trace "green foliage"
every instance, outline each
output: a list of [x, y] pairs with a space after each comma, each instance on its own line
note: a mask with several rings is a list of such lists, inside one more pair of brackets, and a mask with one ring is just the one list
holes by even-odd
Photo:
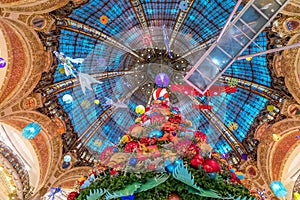
[[[220, 174], [220, 178], [216, 180], [210, 179], [203, 169], [195, 169], [188, 166], [188, 170], [192, 175], [196, 184], [200, 187], [207, 191], [215, 191], [219, 196], [226, 197], [234, 197], [243, 199], [245, 196], [248, 200], [251, 197], [247, 188], [242, 185], [238, 184], [234, 184], [230, 182], [230, 173], [224, 173]], [[136, 183], [143, 184], [147, 184], [147, 181], [160, 177], [162, 173], [148, 172], [137, 174], [127, 173], [124, 177], [124, 172], [120, 172], [120, 174], [116, 176], [116, 175], [113, 176], [108, 174], [99, 178], [94, 182], [87, 188], [81, 191], [79, 196], [75, 200], [85, 200], [89, 194], [90, 190], [97, 189], [107, 189], [111, 193], [121, 190], [125, 189], [127, 184], [128, 185]], [[183, 200], [209, 200], [214, 198], [198, 196], [197, 194], [193, 194], [189, 186], [182, 182], [177, 180], [171, 175], [166, 181], [159, 185], [151, 189], [141, 192], [135, 194], [135, 199], [140, 200], [163, 200], [167, 199], [169, 194], [173, 192], [178, 193]], [[99, 200], [104, 200], [106, 196], [102, 196]]]

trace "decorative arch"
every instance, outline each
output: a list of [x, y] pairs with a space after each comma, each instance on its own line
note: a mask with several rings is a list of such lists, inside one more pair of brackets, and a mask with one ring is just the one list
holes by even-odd
[[73, 181], [73, 186], [75, 182], [75, 181], [82, 176], [83, 176], [87, 175], [90, 170], [93, 168], [89, 167], [86, 167], [86, 166], [84, 167], [77, 167], [70, 169], [59, 176], [56, 179], [53, 183], [52, 187], [56, 187], [60, 185], [64, 186], [65, 187], [70, 187]]
[[[30, 180], [30, 184], [36, 189], [38, 186], [40, 175], [40, 168], [37, 155], [34, 149], [29, 140], [23, 138], [20, 132], [12, 127], [6, 124], [2, 123], [0, 123], [0, 140], [1, 140], [12, 150], [14, 154], [18, 156], [24, 164], [25, 168], [28, 172]], [[34, 189], [33, 192], [35, 191]]]
[[[292, 95], [299, 104], [300, 102], [300, 71], [299, 67], [300, 63], [300, 48], [294, 48], [284, 51], [283, 56], [283, 61], [281, 66], [279, 66], [283, 69], [281, 70], [285, 78], [285, 82], [287, 87]], [[289, 45], [300, 42], [300, 34], [297, 34], [292, 37], [289, 41], [287, 45]]]
[[38, 190], [49, 182], [51, 177], [56, 171], [52, 169], [58, 169], [58, 165], [62, 157], [62, 147], [61, 136], [57, 132], [58, 127], [51, 119], [44, 115], [35, 111], [18, 111], [20, 112], [15, 112], [5, 117], [1, 118], [0, 122], [5, 123], [13, 127], [20, 132], [29, 122], [37, 122], [42, 126], [42, 130], [34, 139], [30, 140], [30, 142], [35, 150], [35, 151], [38, 156], [39, 163], [40, 167], [40, 177], [39, 186]]
[[6, 108], [15, 104], [30, 94], [33, 90], [41, 77], [41, 73], [46, 70], [51, 63], [46, 61], [50, 59], [51, 55], [50, 52], [46, 52], [43, 50], [43, 46], [36, 33], [32, 30], [25, 24], [10, 19], [0, 18], [0, 29], [2, 32], [4, 39], [6, 43], [7, 49], [9, 49], [7, 57], [7, 62], [5, 78], [0, 90], [0, 103], [1, 101], [0, 107], [2, 110]]
[[[257, 130], [255, 136], [260, 142], [257, 153], [258, 157], [257, 162], [257, 168], [259, 172], [261, 178], [266, 186], [269, 187], [270, 183], [274, 180], [279, 180], [285, 183], [291, 184], [288, 175], [296, 172], [291, 170], [299, 170], [300, 167], [292, 166], [289, 165], [294, 164], [298, 164], [292, 161], [300, 151], [300, 140], [296, 138], [300, 133], [299, 129], [300, 127], [300, 119], [296, 118], [290, 118], [278, 122], [272, 125], [262, 124]], [[274, 133], [279, 137], [279, 141], [274, 141], [272, 137]], [[292, 186], [286, 185], [288, 188], [290, 193], [293, 191]]]

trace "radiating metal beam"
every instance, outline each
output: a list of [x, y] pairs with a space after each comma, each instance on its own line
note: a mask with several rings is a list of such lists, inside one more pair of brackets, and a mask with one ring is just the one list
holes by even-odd
[[216, 40], [216, 38], [212, 38], [207, 41], [202, 43], [190, 50], [189, 50], [181, 56], [174, 61], [175, 62], [181, 59], [185, 58], [190, 55], [191, 55], [200, 51], [211, 46]]
[[185, 19], [189, 12], [195, 0], [187, 0], [184, 2], [188, 3], [188, 7], [187, 10], [180, 10], [180, 12], [176, 20], [176, 22], [172, 31], [172, 32], [169, 45], [171, 49], [172, 45], [173, 45], [178, 33], [182, 26], [185, 20]]
[[[82, 145], [86, 145], [91, 138], [96, 134], [99, 129], [112, 115], [117, 109], [117, 107], [113, 106], [112, 106], [109, 108], [97, 118], [89, 128], [79, 137], [77, 141], [79, 142], [81, 141], [79, 149]], [[120, 101], [123, 102], [130, 98], [139, 88], [140, 87], [137, 87], [133, 90], [132, 90], [124, 96], [122, 97], [121, 97]], [[148, 80], [146, 79], [140, 84], [142, 85]], [[87, 137], [87, 138], [83, 140], [83, 139], [86, 135]], [[93, 128], [95, 128], [91, 131], [89, 131]]]
[[279, 102], [283, 101], [283, 94], [282, 96], [278, 94], [278, 91], [260, 84], [254, 83], [250, 81], [242, 79], [229, 76], [224, 76], [224, 75], [220, 77], [218, 81], [224, 83], [230, 84], [230, 82], [236, 82], [236, 87], [238, 87], [256, 94], [265, 98], [271, 101], [274, 101]]
[[85, 24], [69, 18], [64, 18], [62, 19], [58, 19], [58, 21], [57, 26], [58, 26], [63, 29], [68, 30], [75, 32], [94, 38], [98, 39], [108, 44], [121, 50], [129, 53], [135, 57], [141, 60], [145, 60], [137, 54], [124, 44], [123, 44], [109, 36], [102, 32]]
[[[240, 141], [236, 138], [234, 134], [230, 131], [228, 127], [224, 125], [224, 123], [220, 121], [220, 119], [213, 114], [210, 110], [200, 109], [200, 110], [213, 125], [215, 126], [222, 136], [235, 152], [236, 152], [240, 159], [241, 159], [241, 155], [237, 148], [236, 147], [229, 138], [233, 138], [238, 145], [240, 146], [243, 153], [247, 153], [247, 151]], [[190, 98], [193, 103], [198, 104], [202, 104], [200, 101], [193, 96], [189, 95], [188, 97]], [[228, 136], [226, 135], [229, 134]]]
[[246, 55], [238, 57], [237, 60], [245, 59], [251, 57], [253, 57], [266, 54], [272, 53], [284, 50], [288, 50], [287, 49], [300, 47], [300, 43], [297, 43], [283, 47], [272, 49], [260, 52], [253, 54]]
[[[77, 78], [69, 78], [71, 79], [64, 80], [45, 87], [43, 88], [42, 89], [48, 97], [52, 96], [65, 91], [69, 89], [73, 88], [79, 85], [79, 82]], [[90, 75], [93, 77], [99, 80], [102, 80], [107, 78], [111, 78], [119, 76], [123, 76], [133, 74], [137, 72], [131, 71], [117, 71], [115, 72], [101, 72], [96, 74]]]
[[147, 35], [149, 36], [151, 40], [150, 42], [150, 46], [152, 50], [153, 52], [154, 50], [152, 40], [153, 42], [151, 33], [149, 29], [149, 25], [145, 15], [145, 13], [141, 4], [140, 0], [130, 0], [130, 2], [133, 8], [142, 28], [146, 34]]

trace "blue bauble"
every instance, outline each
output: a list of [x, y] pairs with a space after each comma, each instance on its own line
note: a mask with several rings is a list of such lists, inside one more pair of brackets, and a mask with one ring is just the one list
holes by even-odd
[[174, 162], [174, 166], [176, 167], [180, 164], [183, 164], [183, 160], [179, 159], [176, 159]]
[[70, 166], [70, 162], [63, 162], [62, 167], [64, 169], [68, 168]]
[[27, 139], [33, 139], [42, 129], [40, 125], [41, 124], [35, 123], [37, 122], [33, 122], [31, 123], [30, 123], [26, 126], [23, 128], [22, 132], [22, 136]]
[[150, 138], [154, 137], [159, 138], [163, 136], [163, 131], [159, 130], [154, 130], [150, 131], [150, 133], [148, 135], [149, 139]]
[[164, 166], [167, 167], [168, 165], [172, 165], [172, 161], [168, 158], [164, 161]]
[[129, 163], [131, 166], [135, 166], [137, 163], [137, 159], [135, 158], [130, 158]]
[[172, 109], [171, 112], [175, 114], [178, 114], [178, 111], [174, 109]]
[[63, 162], [70, 162], [72, 158], [71, 157], [71, 156], [67, 154], [68, 155], [65, 155], [63, 160], [65, 161]]
[[113, 154], [114, 153], [118, 152], [118, 148], [114, 147], [112, 150]]
[[134, 200], [135, 197], [134, 194], [130, 195], [121, 197], [121, 200]]
[[216, 177], [216, 173], [208, 173], [208, 174], [211, 179], [215, 179]]
[[175, 167], [171, 164], [167, 166], [166, 169], [168, 173], [172, 173], [174, 171]]

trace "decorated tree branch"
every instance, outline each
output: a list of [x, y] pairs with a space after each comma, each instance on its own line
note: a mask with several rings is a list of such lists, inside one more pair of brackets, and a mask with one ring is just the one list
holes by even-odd
[[250, 194], [249, 190], [244, 186], [239, 178], [239, 174], [234, 171], [224, 158], [221, 158], [219, 153], [213, 152], [204, 133], [193, 129], [192, 123], [181, 115], [179, 108], [170, 105], [168, 93], [165, 88], [159, 88], [153, 92], [153, 100], [151, 105], [147, 107], [140, 105], [136, 107], [136, 112], [138, 116], [136, 123], [129, 128], [117, 146], [108, 147], [102, 152], [99, 162], [89, 176], [84, 177], [77, 181], [78, 191], [70, 194], [68, 200], [77, 199], [77, 200], [90, 199], [143, 199], [145, 200], [156, 199], [162, 200], [167, 199], [185, 199], [189, 200], [210, 199], [255, 199]]

